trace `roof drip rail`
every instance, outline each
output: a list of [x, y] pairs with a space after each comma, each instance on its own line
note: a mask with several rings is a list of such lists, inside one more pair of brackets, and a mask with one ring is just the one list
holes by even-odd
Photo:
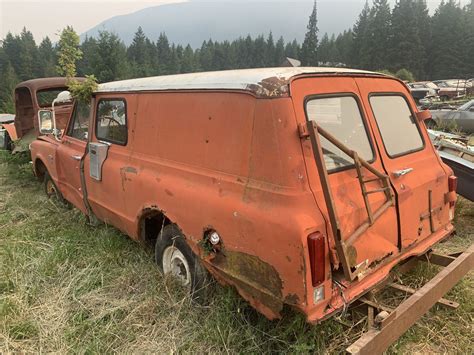
[[[349, 281], [353, 281], [368, 268], [366, 261], [355, 266], [354, 250], [353, 244], [386, 210], [394, 204], [394, 197], [391, 189], [389, 176], [380, 172], [374, 168], [367, 162], [358, 156], [357, 152], [350, 149], [342, 143], [335, 137], [312, 121], [307, 121], [307, 130], [310, 137], [314, 156], [316, 162], [330, 221], [333, 236], [338, 258], [343, 268], [345, 278]], [[338, 216], [329, 181], [329, 177], [325, 163], [319, 135], [321, 135], [354, 160], [356, 171], [368, 217], [367, 221], [362, 224], [350, 235], [346, 239], [342, 234]], [[373, 212], [367, 195], [374, 193], [384, 193], [386, 199], [383, 205]], [[380, 181], [382, 188], [368, 191], [365, 184], [374, 181]], [[363, 175], [363, 167], [375, 176], [367, 178]]]

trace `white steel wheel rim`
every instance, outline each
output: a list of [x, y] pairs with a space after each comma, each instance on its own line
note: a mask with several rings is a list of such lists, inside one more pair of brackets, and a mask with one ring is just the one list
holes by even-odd
[[179, 281], [182, 285], [186, 287], [191, 284], [191, 276], [189, 263], [185, 257], [179, 249], [173, 245], [166, 248], [163, 253], [163, 270], [165, 275], [171, 275]]

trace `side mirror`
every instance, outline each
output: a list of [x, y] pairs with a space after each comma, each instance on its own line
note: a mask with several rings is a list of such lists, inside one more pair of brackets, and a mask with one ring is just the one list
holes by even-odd
[[432, 117], [432, 115], [430, 111], [429, 110], [426, 110], [418, 112], [416, 114], [417, 119], [421, 122], [422, 121], [426, 121], [431, 119]]
[[470, 112], [474, 112], [474, 106], [471, 106], [469, 109]]
[[38, 112], [39, 126], [39, 130], [41, 134], [52, 134], [54, 131], [53, 115], [52, 111], [48, 110], [39, 110]]

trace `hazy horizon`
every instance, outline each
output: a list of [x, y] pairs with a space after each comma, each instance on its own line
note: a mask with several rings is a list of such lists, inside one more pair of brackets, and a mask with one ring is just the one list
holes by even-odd
[[[58, 40], [58, 33], [69, 24], [80, 34], [84, 33], [107, 20], [116, 16], [131, 14], [146, 8], [167, 4], [186, 2], [221, 3], [227, 1], [235, 2], [235, 0], [142, 0], [135, 1], [131, 0], [65, 0], [61, 1], [55, 0], [0, 0], [0, 39], [4, 38], [8, 32], [19, 34], [24, 27], [31, 31], [37, 43], [47, 36], [54, 42]], [[366, 0], [317, 0], [321, 3], [334, 3], [335, 11], [344, 3], [359, 3], [361, 10]], [[441, 0], [427, 0], [428, 5], [432, 11], [437, 7]], [[270, 2], [276, 0], [242, 0], [246, 2]], [[310, 0], [277, 0], [281, 2], [306, 2]], [[464, 6], [469, 0], [465, 0], [460, 2]], [[391, 0], [392, 7], [395, 1]]]

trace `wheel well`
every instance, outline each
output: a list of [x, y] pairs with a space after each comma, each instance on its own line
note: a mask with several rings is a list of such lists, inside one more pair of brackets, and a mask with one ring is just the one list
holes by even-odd
[[41, 181], [43, 181], [47, 169], [45, 165], [42, 161], [41, 159], [36, 159], [34, 169], [35, 167], [35, 171], [37, 178]]
[[172, 222], [166, 217], [162, 211], [155, 209], [146, 209], [143, 213], [140, 219], [139, 228], [139, 237], [142, 242], [149, 244], [153, 244], [164, 227]]

